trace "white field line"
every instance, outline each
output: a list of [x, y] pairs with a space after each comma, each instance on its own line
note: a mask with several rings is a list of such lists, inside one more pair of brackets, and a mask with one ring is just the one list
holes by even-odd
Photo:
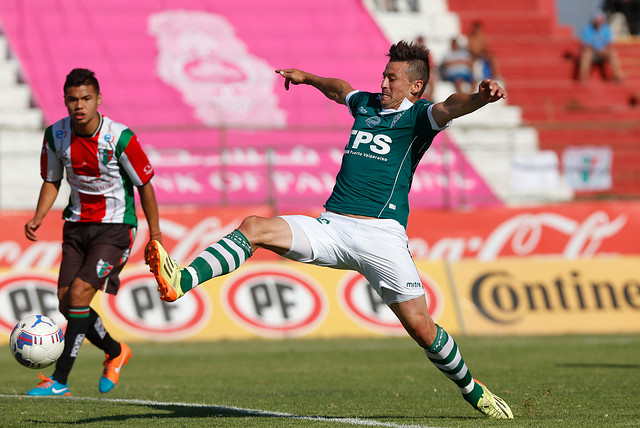
[[49, 396], [37, 397], [26, 395], [18, 395], [0, 394], [0, 398], [33, 398], [37, 399], [48, 398], [67, 400], [90, 401], [96, 401], [125, 404], [167, 407], [202, 408], [223, 412], [233, 412], [240, 415], [249, 416], [275, 417], [302, 420], [330, 422], [360, 426], [388, 427], [389, 428], [439, 428], [423, 425], [410, 425], [376, 421], [367, 419], [318, 416], [308, 416], [296, 415], [288, 413], [267, 411], [252, 409], [248, 409], [231, 406], [225, 406], [178, 402], [164, 402], [148, 400], [130, 399], [116, 399], [89, 397], [81, 397], [67, 396], [63, 397], [55, 396]]

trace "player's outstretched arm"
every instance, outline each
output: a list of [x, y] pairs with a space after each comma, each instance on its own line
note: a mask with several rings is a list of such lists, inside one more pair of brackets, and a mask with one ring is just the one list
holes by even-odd
[[489, 79], [484, 79], [479, 85], [478, 92], [471, 94], [466, 94], [458, 93], [450, 95], [445, 101], [435, 104], [432, 109], [432, 115], [436, 122], [440, 126], [444, 126], [451, 120], [473, 112], [487, 104], [494, 102], [507, 97], [506, 91], [496, 82]]
[[332, 78], [326, 78], [322, 77], [296, 69], [291, 68], [287, 69], [278, 69], [274, 71], [281, 75], [285, 80], [284, 84], [287, 91], [290, 84], [296, 85], [303, 84], [311, 85], [319, 90], [328, 98], [341, 104], [346, 104], [345, 100], [347, 95], [354, 90], [349, 83], [340, 79]]

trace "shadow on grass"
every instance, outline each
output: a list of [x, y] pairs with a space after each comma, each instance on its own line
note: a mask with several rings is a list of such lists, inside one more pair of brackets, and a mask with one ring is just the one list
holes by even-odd
[[[423, 426], [425, 419], [443, 419], [472, 420], [476, 418], [469, 416], [445, 416], [441, 415], [435, 416], [423, 415], [417, 416], [385, 415], [361, 417], [352, 417], [309, 415], [297, 415], [286, 413], [264, 411], [232, 407], [212, 405], [179, 403], [164, 403], [142, 402], [135, 400], [119, 400], [103, 400], [142, 407], [143, 406], [152, 409], [152, 413], [136, 413], [104, 416], [78, 419], [74, 421], [46, 421], [46, 423], [57, 425], [75, 425], [104, 422], [113, 422], [130, 423], [136, 420], [152, 424], [154, 419], [172, 419], [235, 418], [245, 418], [250, 417], [310, 421], [323, 421], [356, 425], [407, 426]], [[383, 420], [404, 421], [400, 423], [388, 422], [379, 422]], [[45, 422], [32, 419], [31, 423]]]
[[640, 368], [640, 364], [635, 364], [613, 363], [562, 363], [560, 364], [556, 364], [557, 367], [580, 368], [590, 368], [599, 369], [603, 368], [622, 369], [636, 369]]

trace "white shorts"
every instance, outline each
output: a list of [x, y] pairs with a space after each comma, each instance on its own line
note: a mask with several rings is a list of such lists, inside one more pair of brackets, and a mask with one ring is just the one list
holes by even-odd
[[290, 225], [293, 236], [292, 248], [283, 256], [295, 261], [340, 269], [354, 270], [362, 274], [385, 302], [388, 305], [413, 299], [425, 294], [419, 275], [408, 248], [408, 239], [405, 229], [397, 221], [390, 219], [358, 219], [331, 212], [325, 212], [318, 218], [300, 215], [280, 216]]

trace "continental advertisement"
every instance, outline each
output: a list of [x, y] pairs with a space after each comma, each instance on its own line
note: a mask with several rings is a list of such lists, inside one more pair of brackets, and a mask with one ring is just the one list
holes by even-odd
[[459, 300], [463, 331], [467, 334], [477, 335], [496, 334], [541, 334], [631, 332], [640, 332], [640, 257], [623, 257], [609, 259], [587, 260], [502, 260], [495, 262], [462, 261], [452, 264], [451, 271]]
[[[470, 212], [413, 212], [408, 231], [411, 249], [418, 267], [432, 317], [453, 334], [484, 335], [514, 334], [519, 335], [610, 332], [640, 332], [640, 244], [629, 237], [640, 233], [640, 203], [576, 203], [527, 209], [492, 208]], [[287, 261], [261, 249], [237, 271], [200, 285], [173, 304], [160, 301], [154, 280], [143, 261], [144, 246], [149, 236], [142, 219], [128, 263], [121, 274], [121, 289], [116, 296], [98, 293], [92, 304], [114, 336], [127, 341], [186, 341], [264, 338], [374, 337], [406, 334], [395, 317], [360, 274]], [[38, 231], [39, 241], [32, 242], [23, 237], [23, 225], [32, 213], [0, 213], [4, 231], [0, 239], [0, 342], [6, 342], [15, 322], [33, 313], [48, 314], [64, 327], [66, 322], [57, 309], [57, 277], [61, 254], [60, 241], [62, 222], [58, 213], [52, 212]], [[274, 215], [267, 206], [222, 209], [162, 207], [163, 243], [180, 264], [187, 264], [205, 248], [235, 228], [248, 214]]]

